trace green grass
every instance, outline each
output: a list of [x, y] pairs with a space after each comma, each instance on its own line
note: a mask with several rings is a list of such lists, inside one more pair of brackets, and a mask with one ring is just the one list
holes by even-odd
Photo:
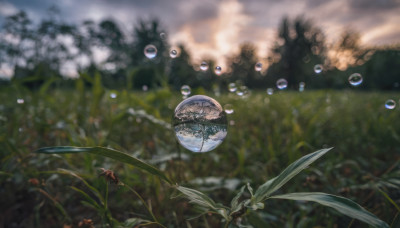
[[[62, 224], [77, 224], [85, 218], [92, 219], [96, 227], [104, 224], [100, 213], [83, 202], [83, 195], [69, 187], [81, 189], [100, 202], [85, 183], [73, 176], [60, 173], [59, 168], [73, 170], [103, 195], [109, 190], [108, 207], [112, 217], [121, 223], [130, 218], [151, 219], [145, 206], [128, 188], [112, 185], [106, 186], [105, 180], [99, 176], [101, 168], [111, 169], [116, 172], [122, 182], [131, 187], [141, 195], [159, 222], [169, 227], [187, 227], [189, 222], [192, 227], [217, 227], [222, 225], [217, 216], [207, 214], [192, 220], [186, 220], [197, 215], [196, 209], [184, 199], [171, 197], [178, 194], [158, 178], [130, 166], [91, 154], [46, 155], [31, 153], [37, 148], [49, 146], [109, 147], [125, 152], [150, 163], [162, 170], [177, 183], [206, 192], [211, 198], [226, 205], [247, 181], [255, 188], [278, 174], [289, 164], [304, 155], [322, 148], [335, 147], [332, 151], [284, 186], [278, 193], [321, 191], [350, 198], [389, 224], [395, 219], [400, 198], [399, 192], [400, 180], [399, 166], [400, 154], [400, 109], [388, 110], [383, 105], [388, 98], [399, 101], [400, 93], [341, 91], [306, 91], [302, 93], [285, 91], [269, 96], [264, 92], [254, 90], [246, 100], [231, 94], [223, 94], [219, 97], [209, 94], [223, 105], [228, 103], [233, 105], [234, 113], [228, 116], [228, 120], [235, 123], [228, 128], [228, 136], [216, 150], [202, 154], [195, 154], [178, 145], [169, 124], [175, 107], [182, 99], [179, 93], [166, 89], [146, 92], [115, 91], [118, 98], [110, 99], [109, 92], [98, 86], [85, 92], [78, 85], [76, 90], [63, 90], [31, 92], [15, 86], [0, 89], [0, 95], [0, 193], [2, 197], [0, 225], [9, 226], [13, 223], [26, 227], [58, 227]], [[352, 220], [334, 211], [311, 203], [274, 200], [267, 203], [263, 209], [246, 217], [256, 227], [264, 227], [266, 223], [273, 227], [293, 226], [302, 227], [332, 227], [336, 224], [340, 227], [362, 227], [366, 225]], [[24, 98], [25, 104], [17, 104], [17, 98]], [[393, 202], [388, 201], [381, 189]], [[39, 184], [34, 183], [34, 179], [39, 180]]]

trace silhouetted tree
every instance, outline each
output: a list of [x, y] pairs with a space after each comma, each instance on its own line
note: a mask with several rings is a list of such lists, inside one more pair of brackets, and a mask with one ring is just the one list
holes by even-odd
[[256, 71], [255, 70], [255, 65], [257, 62], [257, 58], [255, 53], [256, 49], [254, 45], [250, 43], [245, 43], [240, 46], [240, 50], [239, 54], [229, 59], [231, 71], [229, 81], [241, 80], [244, 84], [250, 88], [259, 88], [263, 86], [261, 82], [261, 73]]
[[268, 70], [268, 76], [274, 78], [274, 79], [283, 78], [287, 79], [290, 88], [296, 88], [301, 81], [307, 81], [311, 83], [317, 83], [317, 80], [313, 80], [314, 75], [313, 68], [315, 64], [324, 64], [324, 55], [325, 51], [324, 40], [324, 36], [320, 29], [314, 26], [310, 21], [298, 16], [295, 20], [291, 21], [287, 18], [284, 18], [278, 30], [278, 37], [271, 51], [270, 58], [272, 62]]

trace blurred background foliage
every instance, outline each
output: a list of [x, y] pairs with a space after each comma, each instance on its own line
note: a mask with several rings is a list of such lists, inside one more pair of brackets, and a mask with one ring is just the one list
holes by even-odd
[[[151, 89], [169, 85], [178, 90], [182, 84], [187, 84], [193, 88], [201, 87], [205, 89], [211, 89], [212, 85], [225, 86], [230, 82], [239, 80], [251, 89], [274, 87], [276, 79], [283, 78], [288, 80], [289, 88], [297, 89], [299, 82], [307, 82], [307, 88], [315, 89], [324, 88], [342, 89], [348, 87], [347, 78], [351, 73], [358, 72], [365, 76], [362, 90], [400, 90], [400, 70], [396, 66], [400, 65], [400, 44], [382, 47], [365, 47], [360, 44], [360, 37], [357, 32], [346, 30], [334, 44], [328, 44], [322, 31], [311, 21], [303, 17], [298, 17], [293, 19], [283, 18], [278, 30], [278, 34], [266, 59], [260, 59], [256, 54], [256, 47], [250, 43], [241, 44], [239, 52], [227, 58], [227, 71], [219, 77], [214, 77], [214, 59], [205, 59], [210, 65], [209, 71], [203, 72], [199, 70], [200, 63], [194, 63], [183, 43], [175, 47], [180, 56], [174, 59], [169, 57], [169, 53], [172, 48], [168, 42], [168, 33], [157, 19], [149, 20], [140, 20], [133, 26], [132, 33], [112, 19], [105, 19], [97, 23], [89, 20], [77, 25], [67, 23], [58, 18], [58, 9], [50, 8], [48, 18], [35, 25], [23, 10], [5, 19], [0, 35], [0, 75], [10, 77], [12, 81], [18, 81], [30, 88], [39, 88], [47, 79], [60, 78], [76, 78], [85, 73], [91, 77], [97, 72], [102, 75], [102, 83], [106, 88], [115, 89], [127, 88], [140, 89], [144, 86]], [[147, 44], [154, 44], [158, 50], [157, 58], [149, 60], [142, 53]], [[323, 66], [322, 77], [317, 77], [312, 68], [319, 63]], [[255, 71], [254, 66], [257, 62], [263, 62], [264, 70], [260, 72]], [[0, 84], [9, 84], [7, 80], [2, 80]]]

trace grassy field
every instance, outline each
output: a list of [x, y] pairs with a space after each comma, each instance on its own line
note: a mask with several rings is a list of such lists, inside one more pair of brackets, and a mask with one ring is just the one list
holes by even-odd
[[[240, 188], [248, 182], [255, 188], [278, 174], [289, 164], [304, 155], [322, 148], [335, 148], [288, 183], [279, 193], [319, 191], [347, 197], [353, 200], [391, 225], [399, 212], [395, 205], [400, 203], [400, 109], [388, 110], [383, 105], [388, 98], [399, 101], [400, 93], [341, 91], [306, 91], [302, 93], [291, 91], [278, 92], [269, 96], [263, 91], [253, 91], [246, 99], [224, 92], [220, 97], [208, 92], [195, 91], [191, 94], [203, 93], [216, 99], [222, 104], [233, 104], [234, 113], [228, 116], [228, 136], [218, 148], [208, 153], [196, 154], [186, 150], [176, 142], [174, 133], [170, 125], [174, 109], [183, 98], [178, 92], [166, 89], [144, 92], [109, 91], [99, 86], [86, 90], [78, 82], [75, 90], [48, 90], [44, 87], [39, 91], [31, 92], [16, 86], [0, 88], [0, 157], [1, 161], [0, 180], [0, 227], [59, 227], [64, 224], [76, 227], [86, 219], [91, 219], [96, 228], [105, 225], [104, 212], [120, 223], [136, 221], [132, 218], [150, 219], [150, 215], [137, 196], [125, 186], [109, 185], [101, 175], [101, 168], [113, 170], [122, 182], [139, 193], [161, 223], [168, 227], [221, 227], [221, 219], [211, 214], [206, 214], [194, 219], [199, 213], [187, 200], [175, 197], [178, 193], [157, 178], [133, 167], [110, 159], [88, 154], [48, 155], [33, 153], [36, 149], [47, 146], [102, 146], [121, 150], [150, 163], [162, 170], [179, 184], [201, 190], [216, 201], [227, 205]], [[258, 213], [250, 213], [242, 223], [249, 223], [256, 227], [366, 227], [362, 222], [354, 221], [332, 210], [313, 203], [272, 200]], [[99, 201], [88, 186], [92, 186], [103, 195], [108, 195], [108, 212], [89, 207], [80, 191]], [[25, 99], [22, 104], [17, 103], [17, 99]], [[111, 98], [110, 93], [115, 93], [117, 97]]]

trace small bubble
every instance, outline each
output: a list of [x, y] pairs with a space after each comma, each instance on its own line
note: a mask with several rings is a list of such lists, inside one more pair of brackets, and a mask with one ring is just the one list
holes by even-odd
[[268, 95], [272, 95], [274, 93], [274, 89], [272, 88], [267, 88], [266, 92], [267, 92]]
[[176, 58], [178, 56], [178, 52], [175, 50], [171, 50], [170, 53], [170, 57], [172, 58]]
[[150, 44], [148, 45], [144, 48], [144, 54], [148, 59], [152, 59], [156, 57], [157, 55], [157, 49], [154, 45]]
[[234, 111], [233, 106], [230, 104], [225, 104], [224, 107], [224, 111], [228, 114], [232, 114]]
[[248, 87], [244, 85], [239, 87], [238, 87], [236, 91], [236, 94], [242, 97], [244, 97], [248, 95]]
[[230, 92], [235, 92], [237, 89], [237, 87], [235, 83], [229, 83], [228, 88]]
[[222, 68], [220, 66], [216, 66], [215, 69], [215, 74], [220, 75], [221, 74]]
[[229, 123], [232, 127], [233, 126], [235, 125], [235, 121], [234, 120], [230, 120]]
[[17, 98], [17, 103], [20, 104], [24, 104], [24, 99], [20, 98], [18, 100]]
[[276, 85], [278, 89], [282, 90], [287, 88], [288, 84], [287, 80], [282, 78], [278, 80], [277, 79]]
[[208, 63], [204, 61], [203, 61], [200, 66], [200, 68], [203, 72], [204, 71], [208, 70]]
[[181, 94], [185, 96], [187, 96], [191, 94], [191, 88], [187, 85], [183, 85], [181, 88]]
[[385, 102], [385, 107], [388, 109], [394, 109], [396, 106], [396, 102], [394, 100], [390, 99]]
[[148, 92], [148, 86], [147, 85], [143, 85], [142, 88], [142, 90], [146, 92], [147, 90]]
[[323, 68], [321, 64], [318, 64], [314, 66], [314, 71], [316, 74], [320, 74], [323, 70]]
[[163, 40], [167, 39], [166, 38], [166, 33], [162, 32], [160, 34], [160, 38]]
[[262, 63], [259, 62], [255, 64], [255, 71], [261, 71], [262, 69]]
[[117, 98], [117, 94], [115, 93], [110, 93], [110, 98], [114, 99]]
[[351, 74], [348, 79], [349, 83], [353, 86], [358, 86], [363, 82], [363, 78], [361, 74], [357, 73], [353, 73], [355, 74]]
[[305, 88], [305, 82], [300, 82], [299, 85], [299, 92], [303, 92]]

